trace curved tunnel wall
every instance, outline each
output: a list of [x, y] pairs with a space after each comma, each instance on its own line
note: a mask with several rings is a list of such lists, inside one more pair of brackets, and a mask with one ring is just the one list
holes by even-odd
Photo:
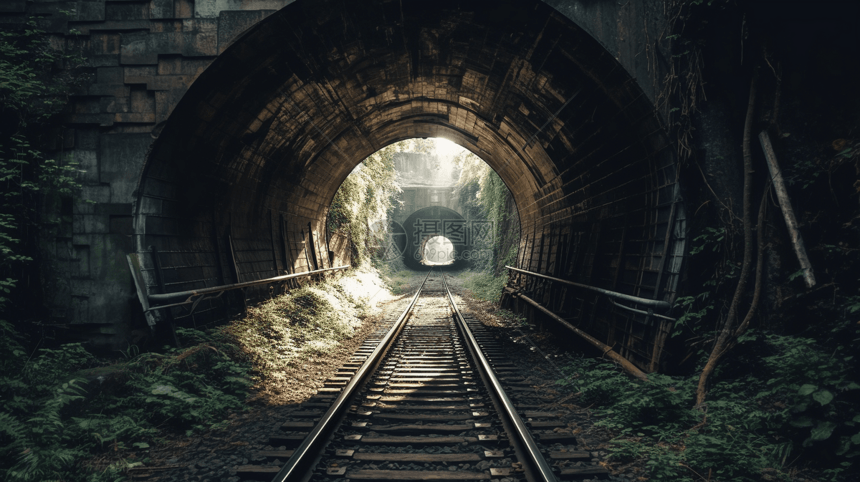
[[[134, 206], [134, 241], [150, 292], [179, 291], [329, 266], [323, 226], [327, 207], [341, 182], [361, 159], [392, 142], [414, 137], [445, 137], [469, 148], [496, 170], [513, 193], [522, 224], [518, 266], [644, 297], [672, 298], [676, 288], [684, 232], [672, 221], [681, 210], [673, 153], [652, 107], [636, 82], [594, 38], [542, 2], [534, 0], [413, 2], [300, 0], [268, 17], [223, 53], [198, 79], [176, 107], [147, 159]], [[641, 365], [655, 368], [649, 342], [666, 330], [599, 307], [597, 300], [583, 293], [569, 306], [556, 307], [578, 317], [581, 324], [610, 344], [617, 340], [623, 353]], [[197, 318], [222, 318], [231, 310], [218, 303], [197, 309]], [[513, 281], [548, 300], [549, 289], [530, 280]], [[163, 278], [154, 277], [156, 258]]]

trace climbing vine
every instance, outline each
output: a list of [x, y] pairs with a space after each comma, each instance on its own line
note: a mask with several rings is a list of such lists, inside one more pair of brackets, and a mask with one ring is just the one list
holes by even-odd
[[329, 231], [333, 233], [338, 232], [349, 236], [352, 252], [353, 264], [357, 266], [367, 263], [372, 255], [372, 250], [382, 244], [389, 213], [394, 205], [394, 196], [400, 192], [393, 160], [394, 154], [404, 149], [408, 140], [381, 149], [362, 161], [344, 181], [336, 193], [329, 208], [327, 223]]
[[492, 250], [493, 256], [482, 264], [474, 267], [491, 271], [493, 275], [498, 275], [506, 264], [512, 264], [516, 256], [519, 231], [519, 221], [511, 193], [498, 174], [479, 158], [471, 153], [467, 153], [456, 160], [461, 171], [456, 191], [463, 210], [467, 216], [482, 218], [492, 223], [495, 230], [492, 239], [485, 248]]
[[77, 163], [70, 157], [55, 158], [45, 154], [43, 146], [57, 142], [55, 117], [66, 104], [72, 90], [86, 78], [76, 68], [84, 61], [73, 37], [60, 48], [51, 43], [46, 32], [38, 27], [37, 19], [31, 18], [19, 30], [0, 30], [0, 135], [0, 308], [5, 314], [20, 279], [30, 275], [38, 243], [38, 233], [43, 228], [58, 222], [55, 216], [46, 216], [45, 204], [60, 204], [62, 199], [70, 199], [79, 192], [80, 184], [77, 180]]

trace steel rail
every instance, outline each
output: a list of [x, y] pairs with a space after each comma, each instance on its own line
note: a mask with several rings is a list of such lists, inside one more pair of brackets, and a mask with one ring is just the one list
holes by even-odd
[[488, 360], [481, 350], [477, 341], [454, 301], [443, 274], [443, 281], [449, 301], [456, 315], [457, 320], [464, 334], [465, 339], [472, 349], [479, 367], [490, 382], [490, 387], [501, 404], [504, 414], [515, 427], [516, 434], [524, 445], [530, 462], [541, 478], [539, 482], [559, 482], [548, 462], [544, 458], [528, 429], [494, 373]]
[[594, 291], [603, 294], [607, 296], [616, 298], [655, 308], [669, 310], [673, 305], [665, 301], [655, 300], [629, 295], [588, 285], [578, 283], [542, 274], [505, 265], [505, 268], [517, 272], [554, 281], [584, 289]]
[[320, 420], [299, 446], [271, 482], [293, 482], [301, 480], [307, 475], [305, 471], [319, 453], [320, 445], [325, 443], [327, 434], [334, 428], [338, 420], [349, 407], [349, 401], [388, 349], [389, 345], [393, 342], [415, 305], [424, 286], [432, 271], [431, 269], [416, 292], [408, 306], [365, 361]]
[[[285, 275], [259, 280], [250, 281], [185, 291], [159, 294], [152, 294], [148, 295], [148, 300], [155, 301], [167, 302], [175, 299], [186, 298], [185, 302], [179, 304], [184, 304], [192, 302], [191, 297], [203, 295], [267, 284], [276, 283], [296, 278], [314, 275], [330, 271], [344, 270], [350, 267], [349, 265], [335, 267], [316, 270], [300, 273]], [[167, 306], [159, 306], [159, 308]]]

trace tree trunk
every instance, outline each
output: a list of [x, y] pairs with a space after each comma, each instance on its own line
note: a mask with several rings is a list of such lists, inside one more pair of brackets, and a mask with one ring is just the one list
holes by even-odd
[[725, 321], [722, 325], [720, 332], [707, 362], [701, 373], [696, 394], [696, 405], [703, 403], [707, 394], [707, 381], [720, 358], [725, 352], [733, 333], [740, 301], [745, 291], [751, 263], [753, 244], [751, 213], [751, 195], [752, 173], [751, 135], [756, 91], [756, 76], [754, 72], [751, 82], [748, 106], [745, 121], [742, 147], [743, 151], [744, 178], [743, 193], [743, 216], [744, 246], [742, 267], [739, 280]]

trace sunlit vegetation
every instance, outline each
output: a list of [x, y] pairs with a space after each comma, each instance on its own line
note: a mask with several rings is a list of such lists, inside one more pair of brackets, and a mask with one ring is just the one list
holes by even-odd
[[392, 294], [397, 295], [401, 295], [407, 293], [410, 289], [410, 284], [414, 277], [414, 273], [410, 270], [402, 268], [402, 263], [378, 263], [378, 271], [381, 277]]
[[415, 143], [411, 141], [402, 141], [381, 149], [362, 161], [344, 181], [338, 190], [329, 208], [327, 224], [329, 231], [343, 233], [349, 237], [353, 264], [357, 266], [365, 265], [372, 257], [374, 249], [385, 243], [384, 235], [395, 195], [400, 192], [393, 160], [394, 153], [413, 148]]
[[254, 368], [253, 379], [262, 386], [277, 379], [285, 369], [314, 355], [327, 355], [343, 340], [351, 337], [361, 325], [361, 316], [366, 315], [366, 299], [359, 298], [348, 292], [343, 285], [347, 278], [338, 279], [310, 285], [249, 308], [246, 317], [218, 330], [236, 344], [252, 363]]
[[[329, 357], [341, 342], [352, 337], [372, 310], [368, 299], [384, 288], [374, 272], [352, 272], [348, 275], [306, 286], [248, 309], [245, 318], [206, 330], [177, 328], [181, 347], [143, 353], [138, 346], [129, 346], [121, 360], [98, 359], [78, 344], [67, 344], [54, 349], [41, 349], [30, 358], [14, 333], [1, 324], [0, 349], [4, 355], [0, 360], [0, 479], [16, 481], [69, 480], [115, 480], [123, 471], [146, 461], [145, 450], [175, 436], [221, 427], [229, 412], [246, 409], [245, 400], [250, 394], [279, 390], [287, 372], [299, 370], [311, 359]], [[111, 465], [95, 467], [82, 463], [98, 454], [111, 454]]]
[[507, 281], [507, 276], [505, 272], [503, 275], [496, 275], [492, 272], [488, 271], [473, 271], [461, 275], [465, 286], [475, 298], [486, 301], [490, 301], [495, 303], [499, 302], [501, 293]]
[[507, 272], [503, 266], [515, 264], [518, 249], [519, 233], [519, 221], [511, 194], [498, 174], [472, 152], [456, 159], [461, 169], [457, 189], [464, 215], [470, 218], [485, 219], [491, 222], [495, 230], [490, 242], [472, 247], [489, 251], [492, 255], [472, 261], [473, 270], [478, 272], [468, 275], [465, 286], [479, 298], [490, 301], [497, 301], [507, 280]]

